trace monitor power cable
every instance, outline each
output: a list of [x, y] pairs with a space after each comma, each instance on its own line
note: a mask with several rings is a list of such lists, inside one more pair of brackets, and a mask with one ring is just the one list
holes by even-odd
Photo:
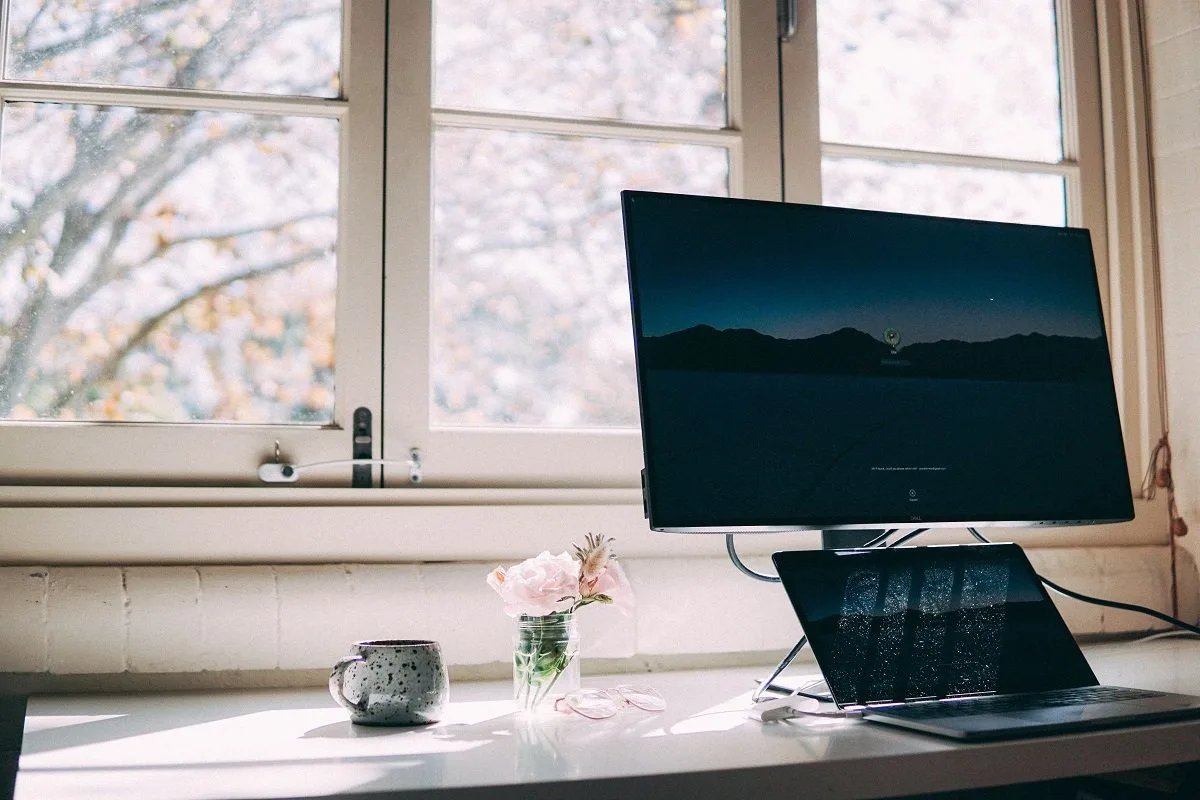
[[775, 583], [780, 583], [781, 579], [778, 575], [774, 575], [758, 572], [743, 562], [736, 551], [735, 540], [735, 534], [726, 534], [726, 549], [731, 561], [738, 570], [749, 577], [761, 581]]
[[[726, 537], [726, 549], [731, 561], [738, 570], [749, 577], [761, 581], [775, 583], [781, 582], [780, 576], [758, 572], [745, 563], [737, 553], [735, 543], [735, 534], [729, 533]], [[906, 534], [894, 542], [887, 541], [899, 529], [889, 529], [862, 545], [863, 548], [878, 547], [891, 547], [898, 546], [927, 531], [927, 528], [920, 528]]]

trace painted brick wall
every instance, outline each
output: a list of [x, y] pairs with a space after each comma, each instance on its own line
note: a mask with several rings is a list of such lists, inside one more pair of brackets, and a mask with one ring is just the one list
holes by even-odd
[[1195, 556], [1200, 556], [1200, 82], [1200, 0], [1155, 0], [1143, 4], [1150, 55], [1150, 88], [1158, 234], [1163, 286], [1163, 322], [1166, 346], [1166, 368], [1173, 467], [1180, 510], [1193, 531], [1180, 542]]
[[[372, 638], [430, 638], [440, 641], [455, 675], [499, 677], [507, 673], [511, 649], [511, 625], [484, 579], [492, 563], [443, 564], [117, 567], [0, 567], [0, 681], [24, 689], [246, 685], [243, 673], [255, 673], [254, 685], [313, 683], [356, 640]], [[672, 559], [631, 559], [624, 562], [638, 602], [628, 618], [613, 608], [591, 607], [580, 613], [585, 668], [640, 669], [720, 663], [766, 663], [783, 655], [801, 633], [781, 587], [747, 579], [724, 558], [695, 557]], [[1038, 570], [1074, 589], [1162, 608], [1169, 593], [1169, 553], [1165, 547], [1093, 549], [1071, 548], [1030, 551]], [[1065, 600], [1058, 604], [1075, 632], [1090, 633], [1147, 630], [1149, 619]], [[747, 558], [756, 569], [769, 570], [766, 558]]]
[[[503, 674], [511, 655], [511, 624], [485, 578], [493, 563], [120, 567], [0, 567], [0, 674], [89, 675], [325, 670], [357, 640], [373, 638], [427, 638], [441, 641], [449, 664], [476, 667], [483, 674]], [[638, 602], [628, 617], [613, 607], [594, 606], [579, 613], [584, 655], [594, 660], [636, 660], [632, 667], [663, 657], [787, 651], [801, 631], [780, 587], [745, 579], [723, 558], [624, 560]], [[747, 558], [758, 569], [770, 569], [766, 559]]]

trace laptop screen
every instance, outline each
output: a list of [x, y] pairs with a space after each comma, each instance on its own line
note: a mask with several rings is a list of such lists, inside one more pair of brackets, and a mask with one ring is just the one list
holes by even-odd
[[834, 699], [842, 706], [980, 694], [1037, 691], [1095, 685], [1097, 680], [1021, 549], [1015, 545], [1000, 544], [834, 551], [795, 551], [775, 553], [774, 561]]

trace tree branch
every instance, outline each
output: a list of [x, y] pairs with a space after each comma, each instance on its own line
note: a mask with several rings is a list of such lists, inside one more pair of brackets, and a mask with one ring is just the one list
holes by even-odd
[[162, 189], [202, 157], [231, 141], [237, 140], [269, 125], [261, 120], [251, 119], [222, 138], [204, 140], [189, 150], [181, 151], [175, 144], [175, 139], [185, 134], [179, 129], [155, 152], [153, 163], [125, 179], [108, 203], [97, 213], [90, 215], [70, 214], [70, 208], [63, 210], [67, 215], [52, 261], [58, 269], [79, 251], [102, 225], [115, 224], [112, 235], [91, 273], [73, 292], [63, 297], [55, 296], [44, 288], [30, 297], [19, 318], [26, 321], [0, 366], [0, 413], [14, 402], [18, 387], [28, 383], [28, 371], [33, 359], [62, 323], [104, 285], [127, 275], [137, 264], [116, 265], [111, 260], [120, 239], [113, 239], [129, 225], [118, 225], [125, 207], [141, 208]]
[[[50, 218], [79, 196], [84, 186], [98, 174], [111, 167], [112, 163], [125, 152], [125, 148], [112, 147], [82, 148], [85, 152], [80, 156], [81, 147], [77, 144], [76, 161], [69, 172], [53, 184], [41, 190], [29, 207], [20, 210], [16, 219], [0, 229], [0, 261], [4, 260], [12, 250], [40, 236], [42, 228]], [[132, 144], [151, 123], [149, 115], [138, 115], [102, 143], [106, 144], [121, 140]]]
[[82, 378], [59, 391], [47, 411], [57, 413], [70, 404], [80, 389], [104, 381], [113, 379], [121, 363], [129, 354], [142, 345], [152, 332], [167, 319], [190, 303], [202, 297], [211, 295], [238, 281], [262, 277], [319, 258], [327, 252], [322, 248], [312, 248], [290, 257], [256, 265], [195, 289], [179, 298], [166, 307], [140, 323], [135, 331], [127, 340], [99, 365], [89, 370]]
[[53, 315], [53, 305], [49, 303], [49, 291], [44, 282], [35, 288], [25, 303], [11, 330], [11, 343], [0, 366], [0, 416], [8, 416], [20, 393], [19, 389], [27, 384], [28, 365], [32, 362], [35, 349], [45, 337], [44, 330], [59, 324], [60, 320], [50, 319]]
[[195, 241], [231, 239], [263, 232], [280, 230], [287, 226], [312, 219], [331, 218], [336, 214], [336, 209], [331, 208], [296, 215], [290, 218], [262, 225], [246, 226], [236, 228], [216, 229], [173, 238], [165, 245], [164, 250]]
[[[217, 139], [207, 139], [186, 152], [175, 149], [172, 142], [156, 151], [156, 162], [125, 179], [107, 204], [89, 218], [85, 229], [71, 231], [76, 252], [101, 227], [112, 223], [122, 215], [122, 209], [128, 206], [142, 208], [155, 196], [196, 162], [226, 144], [247, 134], [254, 126], [248, 123], [230, 135]], [[100, 261], [89, 277], [63, 302], [77, 307], [104, 284], [122, 277], [136, 265], [129, 265], [122, 269], [115, 269], [108, 263]], [[62, 250], [67, 234], [66, 226], [58, 248]], [[175, 156], [174, 166], [170, 163]]]
[[46, 5], [41, 7], [26, 29], [23, 35], [14, 40], [14, 52], [20, 55], [23, 65], [27, 69], [35, 68], [52, 59], [69, 52], [83, 48], [94, 42], [107, 37], [119, 30], [137, 27], [145, 17], [169, 9], [185, 5], [188, 0], [156, 0], [156, 2], [144, 2], [136, 4], [133, 9], [113, 16], [102, 28], [99, 24], [96, 15], [92, 16], [85, 31], [77, 37], [61, 40], [39, 48], [28, 49], [28, 40]]
[[224, 67], [220, 74], [224, 77], [253, 50], [253, 45], [244, 48], [239, 52], [220, 52], [219, 48], [223, 45], [226, 34], [234, 30], [236, 24], [243, 18], [247, 17], [253, 9], [248, 0], [236, 0], [224, 24], [210, 35], [207, 41], [192, 52], [182, 66], [177, 69], [172, 85], [183, 89], [194, 83], [215, 50], [221, 56]]
[[[563, 240], [561, 236], [555, 231], [546, 226], [540, 226], [542, 235], [536, 239], [514, 239], [503, 235], [487, 238], [480, 237], [479, 244], [469, 249], [469, 255], [498, 252], [515, 251], [547, 246]], [[567, 220], [554, 220], [554, 227], [566, 227], [573, 228], [603, 215], [620, 211], [620, 204], [611, 202], [609, 198], [603, 196], [598, 199], [593, 199], [591, 208]]]

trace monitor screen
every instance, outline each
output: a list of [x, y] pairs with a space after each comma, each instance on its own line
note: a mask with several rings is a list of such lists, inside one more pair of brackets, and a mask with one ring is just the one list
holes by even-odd
[[1072, 525], [1132, 519], [1132, 501], [1090, 238], [1086, 230], [964, 220], [772, 202], [626, 191], [622, 198], [633, 313], [648, 517], [655, 531], [708, 532], [957, 525]]

